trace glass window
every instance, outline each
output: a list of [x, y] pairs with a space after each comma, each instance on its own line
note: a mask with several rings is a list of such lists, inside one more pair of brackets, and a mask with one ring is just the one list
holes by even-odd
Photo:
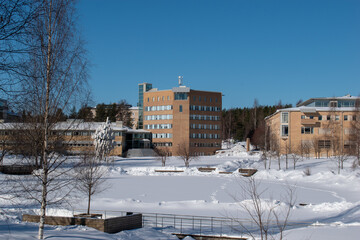
[[175, 100], [187, 100], [188, 94], [186, 93], [175, 93]]
[[179, 107], [179, 112], [183, 112], [183, 108], [181, 104]]
[[288, 123], [288, 112], [283, 112], [281, 116], [281, 123]]
[[307, 117], [305, 115], [301, 115], [301, 119], [305, 119]]
[[281, 134], [281, 136], [288, 136], [288, 125], [282, 125]]
[[347, 121], [348, 119], [348, 115], [344, 115], [344, 121]]
[[319, 122], [320, 121], [322, 120], [322, 116], [320, 114], [318, 117]]
[[327, 121], [330, 121], [331, 117], [330, 115], [327, 115]]
[[336, 114], [335, 119], [337, 121], [340, 119], [338, 114], [337, 116]]
[[301, 130], [301, 134], [313, 134], [313, 127], [302, 127]]

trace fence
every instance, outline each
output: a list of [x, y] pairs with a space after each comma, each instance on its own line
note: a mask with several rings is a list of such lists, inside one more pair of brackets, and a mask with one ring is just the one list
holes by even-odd
[[[218, 235], [216, 236], [231, 235], [242, 236], [250, 231], [255, 233], [259, 231], [259, 228], [253, 220], [246, 219], [219, 217], [197, 216], [183, 215], [152, 213], [142, 213], [142, 223], [143, 227], [153, 227], [163, 231], [167, 231], [179, 233], [206, 235]], [[119, 216], [124, 216], [130, 214], [137, 214], [136, 212], [132, 213], [121, 211], [111, 211], [100, 210], [91, 212], [96, 213], [102, 213], [104, 218]], [[287, 224], [287, 229], [302, 227], [313, 225], [312, 222], [289, 222]], [[278, 233], [278, 227], [276, 222], [272, 222], [268, 224], [269, 233]], [[79, 212], [77, 209], [74, 213]]]

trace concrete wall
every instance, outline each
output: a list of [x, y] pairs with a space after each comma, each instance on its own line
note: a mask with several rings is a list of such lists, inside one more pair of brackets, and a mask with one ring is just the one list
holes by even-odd
[[[45, 218], [45, 224], [52, 225], [59, 225], [63, 226], [72, 225], [82, 225], [94, 228], [101, 231], [108, 233], [116, 233], [125, 230], [140, 228], [142, 227], [142, 214], [136, 214], [132, 215], [105, 219], [83, 218], [75, 217], [69, 217], [47, 216]], [[37, 215], [32, 215], [24, 214], [22, 220], [28, 222], [34, 222], [38, 223], [41, 217]]]

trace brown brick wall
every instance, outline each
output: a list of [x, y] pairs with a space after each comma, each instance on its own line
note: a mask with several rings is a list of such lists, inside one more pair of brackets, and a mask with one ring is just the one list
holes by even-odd
[[[142, 214], [136, 214], [132, 215], [105, 219], [81, 218], [69, 217], [47, 216], [45, 218], [45, 224], [52, 225], [59, 225], [63, 226], [72, 225], [82, 225], [94, 228], [101, 231], [108, 233], [116, 233], [125, 230], [129, 230], [143, 227], [142, 226]], [[38, 223], [41, 217], [37, 215], [32, 215], [24, 214], [22, 220], [28, 222], [34, 222]]]

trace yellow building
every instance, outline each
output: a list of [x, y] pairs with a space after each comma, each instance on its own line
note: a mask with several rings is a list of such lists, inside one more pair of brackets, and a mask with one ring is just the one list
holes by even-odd
[[151, 131], [152, 135], [152, 141], [155, 146], [159, 148], [166, 148], [173, 155], [177, 155], [179, 148], [186, 147], [193, 155], [212, 155], [217, 150], [221, 148], [221, 128], [222, 93], [218, 92], [213, 92], [193, 90], [188, 87], [179, 85], [179, 87], [175, 87], [170, 90], [160, 90], [153, 88], [143, 93], [143, 126], [145, 130]]
[[358, 102], [360, 98], [348, 95], [343, 97], [312, 98], [292, 108], [281, 109], [266, 118], [268, 149], [279, 152], [283, 154], [289, 153], [308, 154], [312, 156], [325, 157], [341, 154], [347, 154], [357, 150], [358, 144], [356, 141], [358, 132], [353, 129], [359, 120]]

